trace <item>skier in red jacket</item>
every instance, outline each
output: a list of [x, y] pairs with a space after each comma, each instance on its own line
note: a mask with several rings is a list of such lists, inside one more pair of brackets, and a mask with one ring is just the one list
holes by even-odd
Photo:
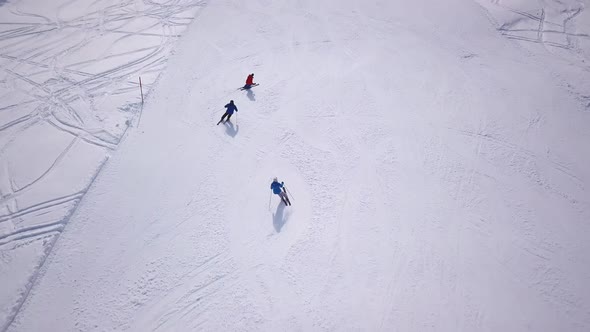
[[246, 89], [250, 89], [254, 84], [253, 80], [254, 76], [253, 72], [252, 74], [248, 75], [245, 86], [242, 88]]

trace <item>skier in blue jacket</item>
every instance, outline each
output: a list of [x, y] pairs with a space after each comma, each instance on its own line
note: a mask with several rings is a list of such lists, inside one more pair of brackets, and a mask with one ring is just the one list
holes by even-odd
[[233, 100], [230, 100], [230, 102], [224, 106], [227, 109], [223, 116], [222, 116], [220, 121], [216, 124], [222, 123], [227, 116], [227, 120], [225, 121], [229, 121], [234, 112], [238, 112], [238, 109]]
[[290, 201], [286, 193], [286, 189], [284, 187], [284, 182], [279, 183], [277, 178], [275, 177], [272, 182], [270, 188], [272, 189], [273, 193], [280, 196], [282, 201], [287, 205], [291, 205]]

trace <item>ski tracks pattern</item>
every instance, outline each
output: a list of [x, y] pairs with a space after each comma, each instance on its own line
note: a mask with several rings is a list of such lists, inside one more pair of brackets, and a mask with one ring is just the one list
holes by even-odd
[[[141, 109], [138, 76], [142, 76], [143, 92], [148, 93], [163, 69], [174, 44], [205, 2], [200, 0], [132, 1], [107, 2], [80, 0], [51, 3], [44, 11], [30, 7], [23, 1], [13, 1], [0, 7], [3, 17], [0, 28], [0, 95], [5, 96], [0, 103], [0, 249], [10, 250], [60, 233], [88, 188], [98, 174], [108, 155], [118, 147], [130, 126], [137, 122]], [[15, 152], [27, 156], [29, 162], [40, 161], [45, 169], [14, 163], [15, 149], [24, 142], [39, 140], [55, 141], [54, 137], [70, 137], [70, 143], [56, 154], [39, 151], [33, 147]], [[28, 290], [0, 302], [0, 306], [12, 313], [7, 317], [0, 317], [0, 330], [6, 330], [28, 294]], [[47, 190], [48, 185], [68, 179], [60, 184], [70, 193]], [[43, 137], [31, 136], [31, 128], [43, 127]], [[45, 256], [55, 241], [43, 241]], [[15, 175], [28, 180], [24, 183], [15, 180]], [[35, 273], [27, 283], [31, 288], [35, 278]], [[7, 280], [3, 285], [10, 288]]]
[[[476, 0], [487, 10], [497, 25], [497, 30], [508, 39], [516, 41], [525, 48], [540, 45], [550, 54], [565, 62], [564, 71], [567, 72], [570, 67], [580, 75], [580, 82], [567, 82], [558, 71], [554, 75], [562, 80], [560, 85], [565, 86], [579, 102], [583, 110], [590, 111], [590, 103], [587, 91], [589, 87], [587, 84], [590, 71], [590, 32], [588, 28], [589, 21], [584, 2], [575, 0], [562, 1], [556, 0], [523, 3], [519, 4], [496, 0], [489, 1], [483, 0]], [[576, 83], [574, 89], [570, 83]]]

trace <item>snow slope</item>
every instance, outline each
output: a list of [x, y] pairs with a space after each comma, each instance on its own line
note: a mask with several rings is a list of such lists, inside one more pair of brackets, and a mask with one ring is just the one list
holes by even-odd
[[[293, 1], [210, 1], [187, 31], [144, 107], [140, 128], [132, 131], [100, 172], [55, 245], [9, 331], [69, 330], [221, 330], [520, 331], [587, 331], [590, 327], [589, 197], [587, 189], [590, 176], [588, 88], [588, 15], [583, 2], [432, 1]], [[516, 11], [538, 19], [537, 42], [510, 37], [510, 29], [522, 30], [514, 21]], [[283, 207], [269, 192], [270, 177], [277, 175], [291, 190], [293, 207]], [[240, 108], [230, 124], [214, 126], [230, 98]], [[544, 37], [561, 22], [567, 43], [558, 48]], [[248, 92], [236, 91], [250, 71], [262, 85]], [[559, 20], [557, 13], [577, 13], [574, 18]]]
[[141, 115], [141, 98], [138, 76], [142, 76], [143, 90], [147, 93], [164, 67], [174, 42], [195, 15], [201, 1], [172, 1], [165, 3], [126, 1], [52, 1], [0, 1], [0, 285], [0, 330], [6, 328], [25, 299], [55, 241], [111, 152], [118, 146], [132, 121], [139, 123]]

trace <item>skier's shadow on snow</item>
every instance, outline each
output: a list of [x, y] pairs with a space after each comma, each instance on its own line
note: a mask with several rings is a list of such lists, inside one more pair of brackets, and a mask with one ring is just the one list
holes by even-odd
[[224, 123], [226, 128], [226, 132], [229, 136], [234, 137], [236, 136], [239, 130], [239, 126], [236, 125], [235, 128], [232, 122], [228, 121]]
[[288, 217], [289, 216], [284, 214], [285, 205], [281, 202], [277, 207], [277, 209], [275, 213], [273, 213], [273, 225], [276, 231], [279, 233], [286, 222]]
[[255, 95], [251, 89], [247, 89], [247, 96], [251, 101], [255, 101]]

